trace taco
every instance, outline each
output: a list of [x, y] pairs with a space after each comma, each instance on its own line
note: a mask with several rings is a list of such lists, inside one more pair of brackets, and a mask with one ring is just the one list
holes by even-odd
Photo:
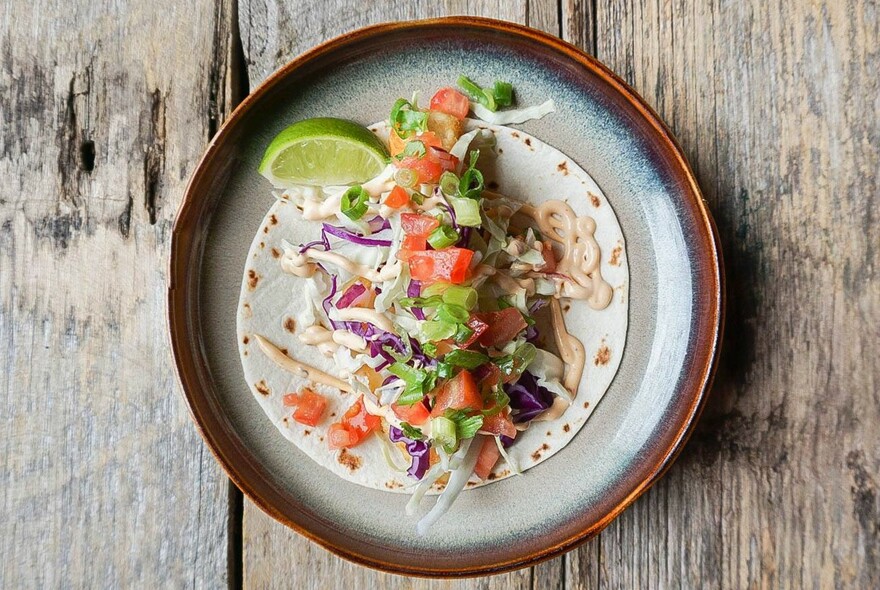
[[418, 523], [421, 533], [446, 510], [461, 490], [484, 485], [524, 472], [560, 452], [585, 424], [616, 374], [625, 344], [628, 314], [628, 268], [623, 234], [609, 202], [589, 175], [568, 156], [522, 131], [460, 116], [455, 121], [426, 112], [405, 100], [401, 117], [399, 100], [390, 120], [368, 127], [390, 152], [392, 161], [377, 177], [356, 186], [289, 186], [278, 192], [256, 235], [247, 256], [238, 307], [237, 334], [245, 380], [262, 408], [281, 433], [312, 460], [349, 481], [372, 488], [412, 494], [410, 514], [425, 494], [442, 493], [435, 507]]

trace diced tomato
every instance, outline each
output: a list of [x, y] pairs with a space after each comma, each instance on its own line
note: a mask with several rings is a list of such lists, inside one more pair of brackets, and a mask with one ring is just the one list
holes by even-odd
[[439, 226], [439, 220], [433, 217], [426, 215], [422, 215], [410, 213], [402, 213], [400, 217], [403, 232], [408, 236], [421, 236], [426, 238], [433, 230]]
[[542, 255], [544, 259], [544, 265], [540, 268], [540, 272], [549, 273], [555, 272], [557, 266], [557, 262], [551, 246], [546, 242], [543, 243]]
[[455, 284], [460, 284], [468, 277], [469, 267], [474, 251], [462, 248], [449, 247], [442, 250], [434, 250], [415, 253], [409, 260], [410, 272], [413, 279], [425, 282], [445, 281]]
[[513, 423], [505, 410], [494, 415], [485, 417], [482, 425], [480, 431], [486, 432], [495, 435], [504, 435], [513, 438], [517, 435], [517, 431]]
[[419, 402], [410, 406], [392, 404], [392, 410], [397, 417], [408, 423], [416, 426], [424, 424], [429, 418], [431, 414], [423, 402]]
[[461, 348], [468, 348], [477, 341], [484, 332], [488, 329], [488, 325], [481, 319], [476, 314], [472, 314], [466, 323], [467, 327], [471, 329], [473, 333], [468, 339], [468, 340], [461, 344]]
[[283, 405], [290, 407], [297, 407], [293, 414], [293, 419], [302, 424], [310, 426], [316, 427], [326, 407], [327, 403], [326, 399], [319, 394], [308, 388], [304, 388], [300, 394], [288, 394], [283, 397]]
[[[484, 480], [488, 477], [500, 456], [500, 451], [493, 437], [481, 437], [485, 439], [482, 443], [482, 447], [475, 466], [474, 473], [480, 480]], [[478, 439], [471, 444], [476, 444], [480, 442]]]
[[487, 330], [479, 337], [479, 343], [486, 347], [502, 345], [512, 340], [523, 330], [528, 326], [521, 313], [515, 307], [511, 307], [498, 311], [480, 314], [480, 319], [485, 322], [488, 326]]
[[384, 204], [389, 207], [394, 208], [399, 208], [407, 205], [410, 201], [409, 195], [407, 194], [406, 190], [399, 186], [395, 186], [385, 200]]
[[371, 432], [381, 428], [381, 418], [367, 413], [361, 395], [357, 400], [346, 412], [340, 422], [331, 424], [328, 430], [328, 441], [331, 449], [347, 448], [355, 446], [363, 442]]
[[434, 147], [428, 147], [426, 154], [422, 156], [407, 156], [399, 160], [395, 159], [395, 165], [399, 168], [406, 168], [415, 171], [418, 175], [418, 183], [436, 183], [439, 179], [443, 172], [455, 170], [459, 161], [456, 157], [441, 149]]
[[397, 253], [397, 258], [402, 261], [409, 261], [410, 259], [415, 253], [425, 251], [427, 247], [427, 239], [423, 236], [417, 236], [405, 235], [401, 243], [401, 245]]
[[483, 409], [483, 402], [470, 371], [463, 370], [454, 377], [441, 386], [434, 399], [434, 406], [431, 412], [431, 417], [442, 416], [447, 409], [478, 410]]
[[464, 119], [467, 115], [470, 107], [468, 98], [453, 88], [445, 87], [437, 91], [430, 101], [430, 110], [439, 111], [453, 116], [459, 119]]

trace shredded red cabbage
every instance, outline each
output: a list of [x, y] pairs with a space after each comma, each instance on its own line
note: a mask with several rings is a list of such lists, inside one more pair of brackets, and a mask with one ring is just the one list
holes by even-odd
[[359, 245], [370, 246], [381, 246], [390, 247], [393, 242], [389, 239], [383, 239], [371, 238], [360, 235], [341, 228], [324, 223], [322, 226], [322, 233], [330, 234], [336, 237]]
[[346, 308], [350, 306], [367, 291], [366, 287], [361, 283], [354, 283], [345, 291], [336, 304], [336, 308]]
[[513, 410], [513, 421], [517, 423], [528, 422], [546, 410], [552, 405], [554, 396], [552, 392], [538, 384], [534, 376], [525, 370], [516, 383], [504, 385], [504, 390], [510, 398], [510, 405]]
[[540, 335], [538, 330], [535, 325], [531, 325], [527, 327], [525, 334], [525, 338], [527, 342], [534, 343], [536, 342]]
[[503, 448], [507, 449], [508, 448], [514, 443], [516, 439], [507, 436], [502, 434], [499, 437], [502, 444]]
[[[421, 292], [421, 286], [420, 282], [415, 280], [411, 280], [408, 286], [407, 291], [407, 297], [418, 297]], [[413, 314], [416, 319], [425, 321], [426, 317], [422, 309], [418, 307], [411, 308]]]
[[373, 233], [375, 233], [386, 229], [390, 229], [391, 227], [390, 221], [378, 215], [366, 222]]
[[424, 441], [415, 441], [404, 436], [401, 430], [393, 426], [389, 427], [389, 437], [392, 442], [401, 442], [405, 443], [407, 452], [412, 458], [412, 462], [407, 474], [417, 480], [421, 480], [424, 476], [430, 466], [430, 456], [428, 443]]

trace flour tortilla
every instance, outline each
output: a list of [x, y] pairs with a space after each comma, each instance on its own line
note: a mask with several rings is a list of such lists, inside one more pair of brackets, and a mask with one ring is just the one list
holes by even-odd
[[[323, 357], [315, 347], [302, 344], [297, 337], [305, 327], [296, 325], [296, 318], [305, 305], [304, 280], [281, 271], [279, 262], [283, 249], [282, 240], [297, 244], [319, 239], [320, 223], [303, 221], [295, 204], [279, 199], [270, 209], [259, 228], [247, 256], [237, 316], [237, 339], [246, 381], [258, 402], [277, 429], [315, 462], [347, 480], [367, 487], [398, 492], [409, 492], [414, 481], [404, 473], [392, 470], [383, 455], [383, 441], [376, 435], [351, 450], [330, 450], [326, 438], [327, 425], [339, 419], [357, 396], [323, 385], [316, 385], [280, 369], [261, 352], [254, 336], [260, 333], [297, 360], [336, 376], [339, 372], [332, 358]], [[578, 215], [590, 215], [596, 222], [595, 236], [601, 250], [601, 273], [614, 290], [611, 303], [604, 310], [594, 310], [584, 301], [562, 300], [568, 331], [580, 339], [586, 350], [586, 365], [574, 402], [558, 420], [532, 423], [529, 429], [519, 434], [507, 453], [523, 471], [543, 462], [564, 448], [586, 422], [617, 373], [627, 334], [629, 274], [623, 234], [609, 202], [592, 178], [570, 158], [543, 142], [519, 130], [486, 124], [480, 121], [466, 121], [466, 130], [478, 128], [489, 130], [496, 136], [497, 150], [484, 150], [479, 162], [489, 189], [536, 206], [553, 198], [567, 202]], [[304, 426], [291, 419], [292, 410], [281, 403], [285, 394], [299, 391], [307, 385], [327, 397], [329, 406], [319, 427]], [[470, 488], [513, 476], [511, 466], [501, 459], [486, 482], [468, 482]], [[383, 140], [387, 139], [387, 124], [379, 123], [369, 128]], [[409, 458], [392, 445], [396, 464], [408, 466]], [[443, 488], [435, 485], [433, 494]]]

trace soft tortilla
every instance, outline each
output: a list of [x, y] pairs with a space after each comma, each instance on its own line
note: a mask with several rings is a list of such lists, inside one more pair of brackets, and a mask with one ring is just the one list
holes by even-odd
[[[377, 489], [404, 492], [415, 482], [404, 473], [394, 471], [383, 456], [383, 441], [374, 436], [351, 450], [330, 450], [324, 436], [328, 425], [340, 417], [355, 399], [354, 395], [321, 385], [314, 385], [281, 369], [262, 353], [253, 335], [260, 333], [299, 361], [336, 375], [334, 360], [322, 356], [315, 347], [302, 344], [297, 336], [303, 329], [294, 322], [304, 304], [302, 279], [282, 272], [279, 264], [283, 238], [292, 243], [304, 243], [318, 238], [320, 223], [303, 221], [296, 206], [280, 199], [272, 206], [263, 221], [248, 252], [237, 315], [237, 337], [246, 382], [260, 405], [279, 431], [318, 464], [355, 483]], [[580, 339], [586, 349], [586, 365], [577, 395], [572, 404], [558, 420], [532, 423], [530, 429], [520, 433], [508, 453], [522, 471], [537, 465], [565, 447], [585, 423], [614, 378], [623, 354], [628, 318], [628, 267], [623, 234], [610, 204], [592, 178], [572, 160], [549, 145], [521, 131], [469, 120], [465, 129], [481, 128], [490, 130], [496, 135], [497, 147], [495, 154], [484, 153], [480, 160], [487, 187], [505, 195], [535, 205], [554, 198], [568, 202], [577, 214], [593, 216], [597, 226], [595, 237], [601, 249], [601, 273], [615, 291], [609, 307], [594, 311], [583, 301], [563, 302], [567, 330]], [[310, 428], [292, 420], [290, 408], [283, 406], [282, 397], [308, 385], [328, 398], [328, 405], [322, 425]], [[469, 482], [469, 488], [512, 476], [514, 471], [502, 459], [486, 482]], [[370, 127], [382, 139], [388, 138], [385, 123]], [[397, 464], [408, 465], [408, 457], [391, 447]]]

